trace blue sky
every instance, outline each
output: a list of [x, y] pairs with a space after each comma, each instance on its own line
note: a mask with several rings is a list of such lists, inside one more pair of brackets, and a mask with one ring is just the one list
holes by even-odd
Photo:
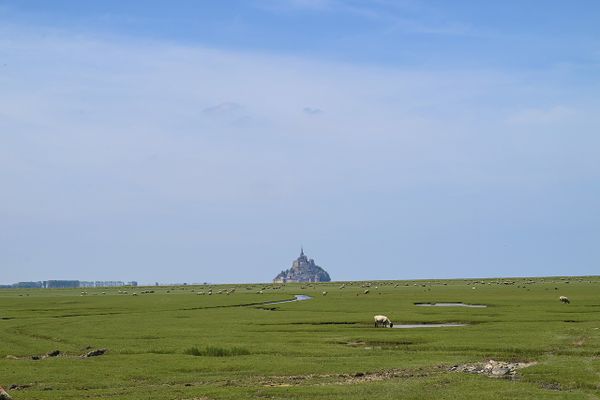
[[101, 1], [0, 1], [0, 261], [3, 282], [45, 279], [136, 279], [143, 282], [233, 282], [268, 281], [296, 257], [300, 245], [337, 280], [580, 274], [597, 274], [600, 263], [600, 115], [600, 5], [594, 1], [561, 2], [557, 1], [412, 1], [259, 0], [253, 1]]

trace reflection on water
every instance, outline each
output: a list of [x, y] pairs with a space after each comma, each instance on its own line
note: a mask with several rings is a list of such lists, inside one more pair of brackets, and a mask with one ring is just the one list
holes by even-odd
[[465, 326], [468, 324], [454, 323], [433, 323], [429, 324], [425, 323], [426, 324], [394, 324], [393, 328], [403, 329], [420, 328], [431, 328], [452, 327], [456, 327]]
[[458, 307], [479, 308], [486, 308], [487, 306], [488, 305], [476, 304], [454, 303], [415, 303], [416, 306], [437, 307]]
[[275, 302], [263, 303], [265, 305], [271, 305], [287, 303], [299, 301], [303, 301], [312, 299], [312, 297], [307, 295], [297, 295], [293, 296], [295, 297], [294, 299], [279, 301]]

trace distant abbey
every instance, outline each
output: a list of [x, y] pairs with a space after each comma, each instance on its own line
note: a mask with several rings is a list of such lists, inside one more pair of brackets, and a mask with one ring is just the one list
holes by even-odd
[[273, 283], [302, 282], [327, 282], [331, 281], [329, 274], [322, 268], [315, 264], [314, 260], [306, 257], [302, 248], [301, 250], [301, 254], [293, 263], [291, 268], [280, 273], [273, 279]]

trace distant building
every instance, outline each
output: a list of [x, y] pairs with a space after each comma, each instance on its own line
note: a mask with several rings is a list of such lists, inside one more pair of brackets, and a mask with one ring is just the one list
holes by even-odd
[[41, 288], [43, 287], [43, 283], [40, 281], [36, 281], [38, 282], [19, 282], [12, 285], [10, 285], [14, 288]]
[[47, 281], [46, 282], [46, 288], [76, 288], [80, 287], [80, 281], [78, 280], [49, 280]]
[[90, 281], [68, 280], [47, 280], [49, 281], [25, 282], [20, 282], [10, 285], [0, 285], [0, 289], [21, 288], [79, 288], [108, 287], [137, 286], [138, 286], [138, 281], [131, 281], [126, 283], [122, 281]]
[[329, 274], [322, 268], [315, 264], [314, 259], [308, 259], [301, 248], [300, 256], [292, 263], [292, 267], [279, 273], [273, 280], [274, 283], [301, 282], [328, 282], [331, 280]]
[[122, 281], [96, 281], [95, 283], [95, 287], [118, 287], [125, 286], [125, 283]]

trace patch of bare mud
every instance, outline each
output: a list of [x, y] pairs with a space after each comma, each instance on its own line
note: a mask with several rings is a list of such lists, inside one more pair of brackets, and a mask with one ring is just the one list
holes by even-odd
[[474, 374], [480, 374], [495, 378], [513, 379], [517, 374], [518, 370], [537, 364], [536, 362], [507, 362], [492, 360], [489, 361], [485, 362], [452, 366], [448, 371], [456, 372], [460, 372]]
[[259, 381], [259, 385], [271, 387], [280, 387], [304, 385], [318, 386], [323, 385], [337, 385], [356, 384], [381, 381], [399, 378], [407, 378], [424, 377], [429, 376], [437, 372], [444, 372], [446, 368], [439, 366], [440, 367], [411, 369], [392, 369], [370, 372], [359, 372], [348, 374], [313, 374], [290, 376], [272, 376], [263, 378]]
[[[58, 357], [63, 357], [74, 358], [75, 356], [67, 355], [59, 350], [54, 350], [42, 355], [35, 355], [20, 357], [12, 355], [7, 355], [5, 359], [16, 360], [33, 360], [35, 361]], [[79, 358], [86, 358], [104, 355], [108, 350], [106, 349], [97, 349], [89, 351], [92, 348], [86, 348], [86, 353], [82, 354]]]

